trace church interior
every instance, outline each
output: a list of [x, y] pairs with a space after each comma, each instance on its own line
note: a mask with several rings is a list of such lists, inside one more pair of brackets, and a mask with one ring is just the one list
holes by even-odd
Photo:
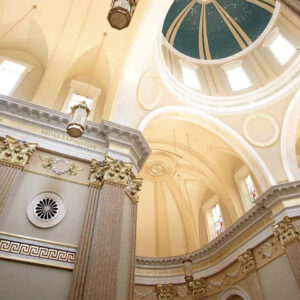
[[300, 0], [0, 0], [0, 300], [232, 300], [300, 300]]

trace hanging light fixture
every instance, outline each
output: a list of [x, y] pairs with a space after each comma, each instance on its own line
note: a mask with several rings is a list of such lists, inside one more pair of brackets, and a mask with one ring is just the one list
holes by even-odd
[[67, 131], [70, 136], [73, 137], [77, 138], [81, 136], [84, 132], [86, 125], [87, 119], [90, 113], [90, 110], [85, 102], [76, 105], [72, 107], [71, 115], [70, 116], [70, 120], [68, 124]]
[[193, 269], [192, 260], [188, 257], [187, 256], [183, 259], [184, 269], [185, 279], [188, 283], [193, 281]]
[[137, 0], [112, 0], [111, 8], [108, 15], [108, 20], [111, 26], [116, 29], [121, 30], [129, 26], [137, 4]]

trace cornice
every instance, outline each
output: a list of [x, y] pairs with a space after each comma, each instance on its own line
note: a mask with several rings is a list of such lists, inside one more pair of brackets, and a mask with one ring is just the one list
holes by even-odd
[[[193, 261], [194, 266], [200, 265], [204, 265], [206, 261], [211, 261], [210, 272], [215, 272], [220, 269], [233, 262], [237, 257], [240, 254], [244, 251], [246, 247], [253, 247], [272, 235], [272, 226], [275, 222], [273, 217], [272, 210], [278, 203], [300, 197], [300, 181], [280, 184], [271, 187], [258, 198], [255, 206], [246, 213], [210, 243], [196, 251], [187, 254]], [[176, 269], [178, 275], [178, 268], [183, 268], [183, 260], [186, 255], [159, 258], [139, 257], [136, 258], [136, 269], [145, 271], [145, 275], [136, 274], [136, 282], [139, 283], [151, 284], [152, 280], [150, 274], [152, 269], [156, 273], [167, 269], [171, 270]], [[225, 248], [230, 249], [218, 263], [216, 257], [220, 256], [221, 251], [225, 251]], [[174, 280], [172, 281], [177, 283], [183, 281], [183, 276], [174, 275]], [[248, 232], [255, 232], [252, 236], [244, 240], [240, 238]], [[161, 277], [160, 283], [166, 281], [162, 278], [169, 280], [172, 276], [170, 271], [170, 275]], [[236, 247], [226, 247], [235, 243]], [[202, 270], [195, 271], [201, 275]], [[238, 240], [242, 240], [239, 245]], [[214, 265], [219, 265], [216, 267], [211, 267]], [[241, 253], [236, 253], [240, 251]]]
[[[0, 123], [0, 135], [10, 134], [20, 139], [27, 137], [28, 141], [33, 142], [38, 141], [39, 148], [50, 150], [84, 160], [89, 161], [93, 158], [101, 159], [107, 154], [122, 160], [126, 160], [126, 156], [134, 163], [135, 171], [139, 171], [143, 166], [151, 151], [141, 132], [103, 119], [99, 124], [94, 122], [88, 121], [82, 140], [92, 144], [98, 144], [100, 149], [104, 149], [96, 151], [90, 148], [88, 151], [82, 151], [82, 146], [73, 144], [66, 147], [63, 146], [64, 142], [59, 140], [61, 147], [58, 146], [58, 141], [54, 141], [51, 137], [40, 137], [37, 139], [37, 134], [29, 133], [20, 126], [11, 126]], [[0, 95], [0, 117], [22, 124], [25, 124], [42, 129], [61, 134], [66, 135], [66, 130], [70, 115], [50, 109], [25, 101], [6, 96]], [[124, 149], [123, 153], [120, 149]]]

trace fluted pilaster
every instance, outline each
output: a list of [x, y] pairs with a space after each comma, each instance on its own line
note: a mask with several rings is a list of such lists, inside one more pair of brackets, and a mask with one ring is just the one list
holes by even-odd
[[278, 239], [281, 243], [284, 248], [294, 274], [294, 275], [299, 287], [300, 287], [300, 245], [299, 234], [296, 229], [292, 221], [289, 217], [284, 217], [283, 220], [274, 226], [273, 225], [273, 230], [274, 234]]
[[111, 300], [119, 300], [132, 299], [134, 286], [135, 254], [137, 208], [138, 192], [141, 185], [141, 180], [133, 178], [131, 172], [132, 165], [115, 160], [107, 156], [103, 162], [92, 161], [90, 173], [90, 193], [83, 230], [78, 250], [68, 298], [70, 300], [92, 299]]
[[33, 143], [28, 143], [17, 140], [7, 135], [4, 140], [0, 145], [0, 213], [15, 186], [16, 181], [18, 176], [25, 166], [29, 161], [34, 151], [36, 150], [37, 144]]

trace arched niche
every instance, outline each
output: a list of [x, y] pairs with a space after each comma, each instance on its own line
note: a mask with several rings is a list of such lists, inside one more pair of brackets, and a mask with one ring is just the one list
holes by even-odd
[[233, 286], [231, 287], [230, 287], [225, 290], [219, 295], [218, 300], [251, 300], [250, 296], [242, 289], [239, 287]]

